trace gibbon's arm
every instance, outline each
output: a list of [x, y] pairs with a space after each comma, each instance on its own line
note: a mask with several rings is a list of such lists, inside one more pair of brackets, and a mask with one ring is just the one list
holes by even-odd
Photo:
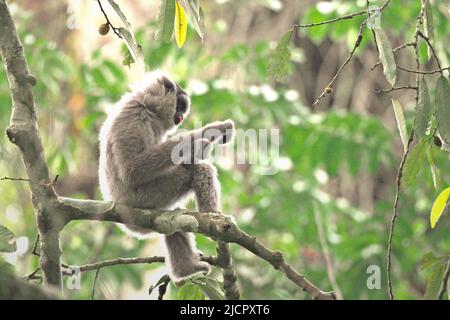
[[[168, 170], [176, 166], [182, 164], [172, 158], [173, 155], [184, 161], [188, 160], [193, 161], [195, 157], [200, 159], [204, 158], [211, 143], [217, 142], [222, 143], [227, 143], [231, 140], [234, 126], [231, 120], [220, 122], [214, 122], [200, 129], [191, 131], [185, 134], [170, 139], [158, 145], [146, 148], [142, 151], [142, 141], [138, 139], [131, 141], [128, 139], [117, 139], [114, 144], [113, 154], [115, 154], [116, 162], [119, 168], [119, 174], [123, 181], [131, 187], [136, 187], [144, 184], [163, 174]], [[174, 154], [172, 149], [177, 148]]]
[[136, 187], [144, 184], [154, 179], [176, 165], [172, 159], [172, 149], [179, 144], [180, 144], [182, 139], [172, 139], [146, 149], [138, 153], [129, 153], [119, 146], [116, 146], [116, 150], [121, 150], [116, 153], [119, 165], [119, 173], [123, 181], [131, 187]]
[[193, 130], [180, 136], [185, 137], [194, 141], [200, 139], [206, 139], [211, 142], [226, 143], [231, 142], [234, 131], [234, 124], [232, 120], [227, 120], [223, 121], [219, 121], [213, 122], [199, 129]]

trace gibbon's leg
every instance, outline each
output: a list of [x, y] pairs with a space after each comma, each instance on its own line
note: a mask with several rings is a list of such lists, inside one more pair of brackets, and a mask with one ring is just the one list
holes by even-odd
[[[208, 263], [200, 261], [199, 251], [196, 247], [194, 234], [189, 233], [177, 232], [173, 234], [166, 236], [166, 244], [169, 255], [169, 261], [174, 278], [183, 278], [200, 271], [206, 274], [210, 272], [210, 267]], [[220, 188], [215, 167], [207, 163], [187, 165], [185, 167], [190, 169], [193, 178], [192, 185], [196, 197], [197, 207], [200, 212], [218, 212], [220, 209]]]
[[219, 182], [217, 178], [217, 173], [216, 168], [212, 165], [208, 163], [202, 163], [200, 164], [195, 164], [192, 166], [193, 176], [192, 186], [195, 194], [197, 205], [199, 212], [220, 212], [220, 186]]
[[[193, 165], [182, 166], [178, 166], [155, 179], [151, 183], [140, 189], [139, 193], [142, 197], [141, 201], [147, 198], [147, 204], [143, 207], [158, 208], [169, 208], [177, 204], [177, 202], [185, 197], [193, 190], [194, 178], [197, 173]], [[194, 234], [179, 231], [169, 235], [165, 235], [166, 257], [167, 262], [170, 269], [171, 276], [174, 281], [180, 280], [198, 272], [202, 272], [208, 274], [210, 270], [210, 265], [200, 260], [200, 256], [195, 244]]]

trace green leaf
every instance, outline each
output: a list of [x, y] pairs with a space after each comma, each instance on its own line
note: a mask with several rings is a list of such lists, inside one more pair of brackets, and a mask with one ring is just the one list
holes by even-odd
[[393, 87], [396, 80], [396, 66], [395, 59], [393, 54], [391, 45], [389, 40], [383, 29], [379, 28], [375, 28], [375, 35], [379, 51], [379, 57], [381, 62], [383, 66], [383, 70], [387, 80]]
[[431, 115], [431, 106], [429, 93], [428, 88], [426, 81], [423, 76], [419, 83], [419, 93], [418, 100], [415, 111], [414, 129], [416, 136], [420, 139], [425, 135], [427, 130]]
[[414, 182], [417, 175], [422, 167], [425, 156], [425, 149], [426, 141], [421, 141], [416, 144], [413, 148], [408, 154], [403, 168], [402, 183], [406, 186], [411, 186]]
[[129, 51], [127, 49], [127, 51], [122, 62], [123, 65], [130, 67], [132, 63], [136, 62], [135, 61]]
[[165, 42], [170, 42], [174, 28], [175, 14], [175, 0], [161, 0], [160, 9], [157, 19], [157, 25], [158, 25], [155, 37], [158, 40], [162, 40]]
[[204, 300], [204, 295], [200, 287], [195, 284], [191, 283], [187, 283], [181, 287], [178, 293], [178, 299], [181, 300]]
[[0, 225], [0, 252], [15, 252], [17, 249], [14, 232], [13, 234], [6, 226]]
[[425, 270], [435, 266], [435, 265], [445, 263], [448, 259], [450, 257], [446, 256], [443, 256], [437, 257], [431, 252], [427, 252], [422, 259], [421, 264], [421, 266], [420, 266], [422, 270]]
[[198, 0], [183, 0], [183, 1], [187, 2], [187, 6], [188, 14], [190, 21], [197, 33], [203, 41], [205, 32], [205, 30], [203, 12], [200, 6], [199, 5]]
[[184, 8], [180, 5], [179, 1], [176, 1], [175, 22], [175, 33], [176, 43], [180, 49], [183, 45], [186, 39], [187, 31], [187, 23], [186, 16]]
[[205, 295], [211, 300], [224, 300], [224, 298], [223, 294], [213, 287], [206, 284], [199, 284], [199, 286], [204, 294]]
[[155, 285], [151, 285], [149, 288], [148, 294], [150, 295], [154, 289], [158, 287], [163, 284], [170, 282], [170, 278], [169, 275], [165, 274], [159, 279]]
[[119, 32], [122, 36], [126, 44], [126, 45], [134, 59], [143, 69], [144, 67], [144, 60], [141, 47], [137, 42], [134, 35], [131, 24], [130, 24], [125, 15], [117, 3], [113, 0], [108, 0], [109, 3], [121, 20], [125, 27], [119, 28]]
[[221, 292], [219, 283], [216, 280], [208, 278], [201, 276], [200, 276], [196, 278], [191, 278], [192, 283], [193, 283], [200, 287], [205, 296], [206, 296], [211, 300], [224, 300], [224, 294]]
[[438, 196], [434, 202], [431, 210], [430, 219], [431, 227], [433, 228], [435, 227], [437, 222], [441, 216], [445, 208], [447, 202], [450, 195], [450, 187], [448, 187], [442, 191]]
[[286, 75], [289, 66], [291, 54], [290, 51], [289, 46], [293, 31], [291, 30], [286, 33], [281, 39], [277, 45], [269, 60], [267, 68], [267, 76], [278, 81], [284, 76]]
[[446, 144], [450, 144], [450, 87], [448, 79], [441, 77], [437, 80], [436, 91], [435, 103], [436, 107], [436, 118], [438, 125], [438, 129], [441, 137]]
[[439, 290], [441, 285], [445, 270], [445, 264], [438, 264], [431, 268], [431, 271], [427, 279], [427, 284], [424, 298], [427, 300], [434, 300], [438, 298], [438, 296]]
[[408, 135], [406, 125], [404, 114], [400, 102], [394, 99], [392, 99], [392, 103], [398, 128], [401, 139], [404, 147], [404, 150], [406, 153], [407, 149]]
[[[424, 22], [424, 32], [426, 37], [428, 37], [430, 42], [433, 43], [434, 33], [434, 27], [432, 11], [431, 5], [429, 0], [425, 0], [424, 3], [424, 18], [423, 16]], [[428, 47], [428, 59], [432, 56], [432, 52], [431, 48]]]
[[133, 59], [137, 62], [143, 67], [144, 65], [142, 52], [142, 48], [135, 42], [133, 34], [128, 30], [125, 28], [121, 27], [117, 29], [119, 33], [122, 37]]
[[426, 144], [426, 151], [428, 162], [429, 163], [432, 175], [434, 188], [437, 190], [439, 188], [440, 182], [440, 171], [438, 167], [436, 166], [435, 161], [436, 156], [435, 153], [435, 148], [430, 142]]

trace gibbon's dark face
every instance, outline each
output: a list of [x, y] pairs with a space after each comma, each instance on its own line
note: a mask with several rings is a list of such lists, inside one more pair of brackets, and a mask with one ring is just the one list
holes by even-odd
[[181, 124], [187, 115], [189, 110], [190, 104], [190, 100], [187, 94], [178, 84], [163, 76], [160, 80], [163, 85], [165, 89], [166, 94], [171, 94], [175, 93], [176, 98], [176, 102], [173, 117], [173, 122], [175, 126]]
[[185, 91], [181, 89], [182, 88], [177, 85], [176, 102], [176, 108], [174, 116], [174, 123], [175, 125], [179, 125], [184, 119], [188, 112], [190, 102], [188, 97]]

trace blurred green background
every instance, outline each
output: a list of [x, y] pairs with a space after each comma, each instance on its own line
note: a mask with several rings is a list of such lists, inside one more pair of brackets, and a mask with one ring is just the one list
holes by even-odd
[[[389, 88], [381, 69], [369, 70], [379, 59], [370, 30], [366, 30], [362, 44], [336, 84], [333, 94], [325, 98], [315, 110], [310, 107], [345, 59], [354, 42], [363, 17], [296, 32], [291, 46], [292, 60], [288, 76], [278, 83], [266, 78], [267, 61], [277, 41], [295, 24], [321, 21], [364, 9], [367, 1], [289, 1], [267, 0], [235, 1], [202, 1], [207, 32], [203, 43], [190, 27], [185, 46], [180, 50], [175, 43], [164, 43], [154, 40], [155, 22], [159, 1], [121, 1], [119, 3], [134, 27], [149, 69], [161, 68], [170, 71], [192, 96], [192, 111], [183, 128], [190, 128], [193, 124], [232, 118], [240, 129], [280, 129], [280, 156], [269, 161], [279, 171], [273, 175], [261, 175], [261, 165], [234, 165], [225, 159], [217, 162], [222, 186], [223, 212], [234, 216], [242, 230], [254, 235], [268, 247], [284, 252], [287, 260], [323, 290], [340, 290], [345, 299], [386, 299], [385, 258], [389, 223], [395, 191], [395, 176], [403, 150], [389, 96], [374, 94], [374, 89]], [[39, 80], [34, 90], [41, 134], [52, 176], [59, 174], [57, 193], [66, 196], [101, 199], [97, 181], [98, 131], [108, 109], [120, 98], [136, 75], [135, 66], [122, 66], [125, 47], [112, 33], [102, 38], [96, 28], [105, 21], [94, 1], [37, 1], [9, 1], [25, 50], [30, 70]], [[424, 167], [415, 185], [402, 193], [393, 252], [393, 284], [398, 298], [422, 299], [426, 286], [427, 271], [421, 270], [420, 264], [424, 254], [448, 255], [450, 250], [450, 216], [447, 211], [433, 231], [429, 226], [429, 210], [439, 191], [434, 189], [429, 167]], [[152, 256], [161, 253], [157, 238], [145, 241], [129, 238], [111, 223], [77, 222], [69, 225], [62, 233], [62, 260], [68, 265], [79, 265], [116, 257]], [[20, 254], [3, 254], [21, 277], [38, 268], [38, 258], [30, 254], [37, 232], [28, 186], [23, 182], [0, 181], [0, 223], [12, 230], [19, 239]], [[234, 245], [232, 251], [244, 299], [309, 299], [304, 293], [266, 263]], [[156, 294], [148, 295], [148, 288], [167, 271], [162, 264], [114, 266], [102, 269], [99, 275], [95, 299], [154, 299]], [[380, 20], [394, 47], [412, 41], [416, 17], [420, 8], [419, 1], [392, 1]], [[432, 1], [437, 51], [445, 67], [449, 65], [450, 13], [449, 1]], [[22, 161], [17, 148], [3, 134], [0, 138], [0, 176], [25, 177]], [[0, 74], [0, 126], [4, 131], [8, 125], [11, 104], [5, 72], [2, 67]], [[391, 94], [404, 106], [409, 129], [415, 102], [414, 91], [402, 91]], [[67, 292], [71, 298], [90, 299], [94, 272], [82, 273], [81, 290]], [[381, 267], [382, 290], [368, 290], [366, 283], [370, 264]], [[449, 153], [436, 152], [443, 187], [448, 186], [450, 175]], [[319, 240], [318, 229], [322, 229], [336, 279], [333, 287], [327, 276], [324, 247]], [[396, 54], [397, 63], [414, 68], [413, 50], [408, 48]], [[200, 247], [207, 255], [215, 253], [214, 243], [203, 236], [196, 236]], [[415, 84], [414, 74], [399, 73], [398, 84]], [[177, 299], [180, 290], [170, 284], [168, 298]], [[437, 75], [428, 76], [433, 99]], [[423, 68], [437, 69], [430, 60]]]

